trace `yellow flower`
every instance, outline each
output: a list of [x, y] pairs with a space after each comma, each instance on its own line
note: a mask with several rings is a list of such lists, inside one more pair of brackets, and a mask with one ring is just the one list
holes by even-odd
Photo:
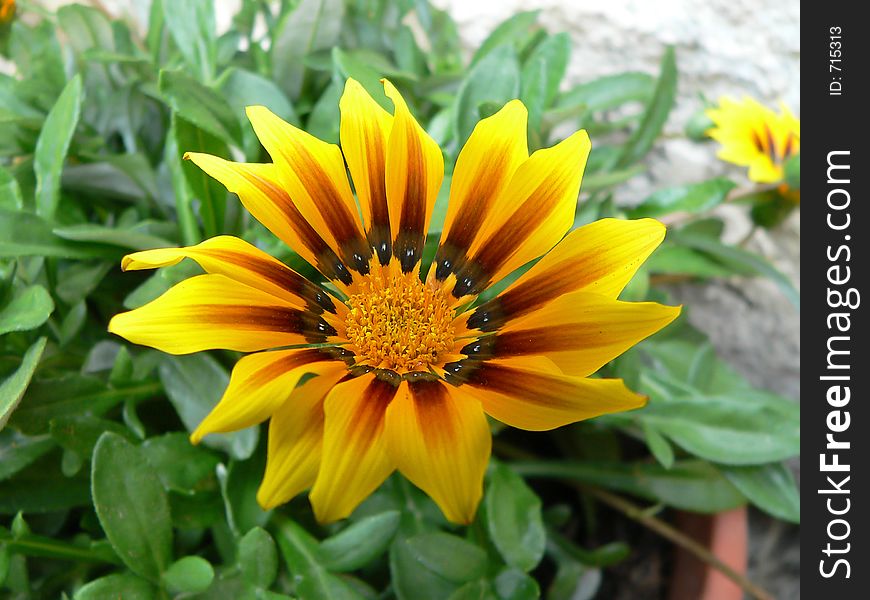
[[[447, 215], [433, 267], [423, 279], [420, 269], [425, 237], [443, 174], [442, 152], [415, 120], [398, 91], [385, 80], [385, 91], [396, 107], [392, 115], [380, 107], [356, 81], [348, 80], [341, 102], [341, 150], [286, 123], [261, 106], [246, 111], [273, 164], [244, 164], [192, 152], [188, 158], [232, 190], [255, 217], [332, 282], [321, 288], [241, 239], [222, 235], [192, 247], [149, 250], [124, 257], [125, 270], [163, 267], [191, 257], [208, 273], [185, 280], [148, 305], [112, 318], [109, 331], [175, 355], [219, 348], [253, 353], [237, 362], [223, 398], [190, 437], [195, 444], [208, 433], [238, 430], [270, 419], [267, 469], [257, 497], [263, 508], [276, 507], [308, 488], [316, 517], [323, 523], [346, 517], [396, 469], [432, 497], [450, 521], [467, 523], [474, 519], [492, 443], [486, 415], [526, 430], [547, 430], [598, 415], [641, 407], [646, 400], [616, 380], [587, 378], [601, 366], [675, 319], [680, 308], [616, 300], [621, 290], [665, 235], [664, 226], [653, 220], [622, 221], [607, 219], [579, 228], [560, 241], [572, 226], [580, 182], [591, 143], [584, 131], [528, 157], [525, 108], [517, 99], [477, 125], [458, 159], [452, 181]], [[470, 302], [492, 283], [544, 254], [534, 267], [496, 298], [470, 309]], [[355, 186], [362, 222], [347, 176], [345, 160]]]
[[706, 114], [716, 124], [707, 134], [723, 146], [718, 154], [720, 159], [737, 165], [749, 167], [748, 178], [759, 183], [774, 183], [784, 180], [784, 165], [787, 160], [800, 152], [800, 122], [785, 105], [781, 105], [781, 114], [777, 113], [746, 96], [741, 102], [726, 98], [721, 99], [718, 107], [707, 110]]
[[0, 0], [0, 24], [5, 24], [11, 22], [15, 14], [16, 6], [15, 0]]

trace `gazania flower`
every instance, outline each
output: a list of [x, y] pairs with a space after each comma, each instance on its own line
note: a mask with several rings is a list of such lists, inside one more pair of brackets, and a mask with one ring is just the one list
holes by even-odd
[[0, 25], [4, 25], [12, 21], [15, 14], [16, 8], [15, 0], [0, 0]]
[[[348, 80], [341, 102], [341, 150], [289, 125], [261, 106], [246, 111], [273, 164], [244, 164], [193, 152], [187, 157], [237, 195], [252, 214], [329, 280], [328, 286], [316, 285], [242, 239], [222, 235], [191, 247], [150, 250], [126, 256], [122, 268], [132, 270], [168, 266], [190, 257], [207, 272], [182, 282], [144, 307], [113, 317], [108, 329], [132, 341], [178, 355], [215, 348], [253, 353], [237, 362], [222, 400], [191, 435], [194, 444], [210, 433], [237, 430], [270, 419], [267, 468], [257, 498], [265, 509], [281, 504], [308, 488], [316, 517], [324, 523], [346, 517], [396, 469], [432, 497], [450, 521], [468, 523], [474, 517], [492, 444], [486, 415], [527, 430], [546, 430], [602, 414], [641, 407], [645, 400], [616, 380], [587, 378], [604, 364], [675, 318], [680, 309], [652, 303], [620, 303], [616, 298], [641, 263], [663, 239], [664, 227], [654, 220], [602, 220], [565, 235], [572, 225], [582, 173], [591, 144], [584, 131], [528, 157], [525, 107], [516, 99], [477, 125], [456, 162], [445, 224], [431, 270], [420, 272], [424, 241], [443, 174], [442, 152], [412, 116], [398, 91], [386, 80], [384, 89], [396, 108], [391, 116], [355, 82]], [[475, 307], [471, 302], [488, 286], [544, 254], [540, 261], [499, 296]], [[350, 170], [362, 220], [348, 180]]]
[[784, 165], [787, 160], [800, 152], [800, 122], [785, 105], [780, 106], [782, 113], [778, 114], [748, 97], [740, 101], [723, 97], [717, 107], [706, 111], [707, 116], [716, 124], [707, 134], [722, 145], [718, 155], [721, 160], [749, 168], [748, 178], [759, 183], [777, 183], [784, 179]]

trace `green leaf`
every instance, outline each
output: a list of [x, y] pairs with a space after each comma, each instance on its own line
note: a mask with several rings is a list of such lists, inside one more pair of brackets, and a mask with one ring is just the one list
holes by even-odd
[[447, 600], [496, 600], [488, 580], [482, 579], [464, 584], [449, 596]]
[[214, 77], [216, 62], [216, 49], [214, 3], [197, 0], [162, 0], [162, 15], [171, 34], [186, 61], [203, 82], [207, 83]]
[[627, 72], [603, 77], [576, 86], [559, 97], [556, 102], [556, 109], [564, 109], [578, 106], [583, 107], [585, 111], [594, 112], [611, 109], [631, 101], [638, 101], [646, 103], [653, 95], [655, 88], [655, 81], [649, 74], [638, 72]]
[[708, 139], [708, 131], [713, 128], [715, 124], [706, 113], [708, 107], [704, 106], [692, 115], [686, 124], [685, 128], [686, 136], [693, 141], [703, 141]]
[[646, 444], [655, 458], [664, 468], [668, 469], [672, 467], [674, 463], [674, 453], [673, 448], [666, 438], [654, 427], [650, 425], [648, 421], [644, 421], [642, 428]]
[[0, 209], [16, 211], [23, 208], [23, 200], [18, 182], [14, 175], [10, 171], [4, 167], [0, 165]]
[[54, 228], [52, 233], [66, 240], [81, 242], [92, 242], [109, 245], [131, 250], [142, 250], [172, 246], [173, 242], [148, 232], [155, 223], [148, 221], [142, 221], [131, 227], [114, 227], [91, 224], [80, 224]]
[[722, 203], [736, 184], [729, 179], [721, 177], [695, 184], [662, 189], [657, 191], [645, 199], [637, 206], [628, 211], [628, 217], [633, 218], [654, 217], [679, 212], [695, 213], [708, 211]]
[[[546, 106], [547, 84], [547, 66], [545, 60], [541, 57], [534, 57], [525, 63], [522, 70], [520, 98], [528, 111], [528, 130], [532, 146], [540, 146], [540, 128], [544, 110]], [[496, 102], [496, 110], [501, 107]]]
[[105, 433], [100, 438], [95, 448], [92, 464], [92, 494], [94, 507], [104, 531], [119, 556], [132, 571], [152, 581], [157, 581], [170, 563], [172, 554], [172, 531], [168, 500], [156, 472], [148, 463], [141, 451], [122, 437], [112, 433]]
[[725, 265], [708, 254], [687, 247], [673, 244], [666, 240], [653, 254], [646, 263], [646, 268], [652, 273], [688, 275], [707, 278], [714, 277], [724, 277], [739, 274], [746, 274], [746, 270], [742, 268], [731, 268], [735, 265]]
[[456, 536], [442, 532], [435, 532], [421, 534], [407, 539], [408, 546], [418, 562], [427, 569], [449, 581], [460, 584], [475, 580], [485, 575], [487, 564], [487, 556], [485, 551], [476, 545]]
[[662, 130], [675, 101], [677, 82], [677, 69], [674, 48], [669, 46], [662, 59], [660, 75], [653, 95], [647, 106], [639, 127], [634, 131], [624, 147], [623, 152], [615, 164], [616, 168], [623, 168], [636, 162], [646, 155], [658, 137]]
[[147, 581], [132, 573], [115, 573], [97, 579], [86, 584], [74, 594], [74, 600], [115, 600], [123, 598], [123, 600], [153, 600], [156, 596], [156, 589]]
[[80, 54], [91, 48], [115, 50], [114, 37], [111, 24], [104, 13], [92, 7], [75, 4], [60, 7], [57, 12], [58, 23], [67, 35], [68, 43]]
[[520, 476], [559, 478], [578, 481], [624, 492], [681, 509], [705, 513], [713, 513], [731, 509], [744, 504], [746, 499], [716, 468], [707, 463], [699, 461], [677, 461], [669, 470], [655, 464], [636, 463], [573, 462], [569, 461], [551, 462], [540, 461], [532, 462], [512, 463], [512, 467]]
[[0, 432], [0, 480], [7, 479], [39, 458], [55, 446], [53, 440], [49, 437], [44, 435], [38, 436], [27, 436], [10, 429]]
[[[230, 145], [239, 145], [241, 141], [241, 132], [239, 120], [221, 96], [212, 89], [200, 83], [182, 71], [161, 70], [158, 84], [160, 93], [171, 108], [181, 116], [203, 130]], [[188, 148], [178, 148], [183, 152]]]
[[98, 378], [69, 373], [61, 377], [36, 381], [30, 386], [23, 401], [12, 417], [12, 423], [24, 433], [35, 434], [48, 432], [50, 420], [62, 417], [88, 415], [98, 416], [126, 400], [133, 401], [154, 396], [161, 392], [160, 383], [150, 381], [133, 383], [129, 385], [110, 387]]
[[491, 52], [470, 70], [463, 81], [455, 98], [453, 112], [454, 124], [454, 135], [460, 147], [464, 144], [480, 117], [479, 108], [481, 104], [488, 102], [503, 104], [518, 96], [520, 89], [520, 70], [515, 51], [509, 46], [502, 46]]
[[[228, 195], [226, 188], [191, 161], [183, 160], [181, 164], [181, 170], [195, 199], [199, 200], [199, 211], [203, 224], [204, 236], [211, 237], [223, 232]], [[229, 149], [223, 141], [179, 115], [174, 115], [172, 131], [175, 139], [175, 147], [184, 152], [198, 152], [221, 156], [229, 156]]]
[[743, 467], [728, 466], [722, 467], [722, 471], [726, 478], [738, 488], [752, 503], [775, 517], [794, 523], [800, 523], [800, 494], [790, 469], [781, 463], [773, 463], [764, 465]]
[[754, 224], [769, 229], [777, 226], [787, 218], [799, 204], [799, 190], [794, 190], [790, 188], [784, 190], [779, 188], [762, 190], [739, 197], [738, 202], [751, 204], [750, 215]]
[[162, 575], [162, 580], [168, 590], [172, 593], [198, 593], [206, 591], [214, 580], [214, 569], [208, 561], [198, 556], [186, 556], [172, 563]]
[[796, 190], [800, 190], [800, 153], [788, 159], [785, 165], [785, 181], [789, 188]]
[[411, 547], [408, 538], [397, 537], [391, 546], [389, 556], [391, 581], [398, 600], [440, 600], [448, 597], [457, 587], [456, 583], [451, 582], [427, 568], [423, 568], [417, 559], [417, 555]]
[[654, 403], [645, 408], [639, 415], [685, 450], [700, 457], [723, 464], [740, 465], [758, 464], [782, 460], [800, 453], [800, 413], [797, 404], [784, 398], [758, 391], [739, 391], [732, 395], [704, 396], [697, 395], [690, 398]]
[[62, 183], [65, 190], [86, 195], [96, 195], [118, 200], [133, 201], [153, 200], [159, 197], [156, 176], [145, 155], [136, 154], [112, 155], [94, 157], [94, 162], [69, 165], [63, 170]]
[[37, 328], [45, 322], [54, 310], [54, 304], [49, 294], [42, 285], [34, 285], [23, 289], [15, 290], [12, 299], [0, 308], [0, 335], [14, 331], [25, 331]]
[[327, 571], [324, 567], [316, 540], [295, 522], [281, 518], [275, 533], [279, 548], [295, 583], [295, 593], [301, 598], [316, 600], [348, 600], [362, 597], [343, 580]]
[[[200, 353], [187, 356], [168, 357], [160, 364], [159, 375], [169, 399], [188, 431], [192, 432], [219, 401], [229, 382], [229, 377], [226, 371], [212, 356]], [[256, 447], [259, 431], [256, 426], [233, 433], [208, 435], [203, 441], [204, 445], [226, 451], [236, 459], [243, 460], [251, 455]]]
[[37, 514], [53, 513], [90, 505], [89, 481], [85, 475], [70, 477], [63, 475], [59, 468], [56, 454], [50, 452], [4, 482], [0, 482], [0, 514], [14, 515], [20, 512], [27, 514]]
[[493, 468], [485, 500], [487, 526], [491, 540], [508, 565], [528, 572], [535, 568], [543, 556], [546, 543], [546, 532], [544, 528], [541, 510], [541, 501], [522, 479], [506, 465], [498, 464]]
[[344, 2], [340, 0], [300, 0], [293, 9], [284, 16], [279, 24], [273, 37], [271, 51], [272, 79], [277, 82], [292, 101], [298, 99], [305, 83], [305, 57], [315, 52], [332, 48], [339, 39], [344, 11]]
[[245, 114], [245, 107], [252, 105], [261, 105], [266, 107], [282, 119], [295, 125], [301, 124], [292, 104], [287, 98], [279, 86], [272, 81], [250, 71], [235, 67], [231, 67], [224, 72], [216, 83], [216, 88], [226, 101], [240, 122], [245, 143], [246, 156], [255, 157], [260, 153], [260, 145], [250, 123]]
[[534, 600], [541, 597], [540, 589], [537, 582], [534, 578], [520, 570], [515, 568], [506, 568], [499, 572], [493, 581], [493, 585], [497, 595], [500, 600]]
[[358, 81], [375, 101], [388, 111], [392, 111], [392, 102], [385, 96], [383, 84], [379, 80], [388, 74], [378, 70], [375, 66], [362, 60], [353, 54], [334, 47], [331, 54], [336, 69], [343, 79], [352, 78]]
[[36, 178], [36, 211], [38, 215], [47, 219], [53, 219], [60, 200], [60, 183], [63, 166], [80, 115], [82, 96], [82, 84], [81, 75], [76, 75], [66, 86], [47, 116], [40, 133], [34, 153], [34, 170]]
[[238, 545], [238, 562], [241, 573], [246, 582], [261, 589], [269, 589], [278, 575], [278, 559], [276, 545], [269, 533], [259, 527], [254, 527], [241, 538]]
[[353, 571], [365, 566], [373, 560], [384, 553], [389, 546], [399, 526], [400, 516], [399, 511], [389, 511], [364, 518], [352, 524], [337, 534], [322, 541], [320, 545], [320, 551], [325, 565], [329, 570], [339, 572]]
[[641, 173], [645, 172], [645, 167], [641, 165], [636, 165], [625, 169], [588, 173], [583, 176], [581, 191], [585, 193], [591, 193], [602, 190], [605, 190], [613, 186], [628, 180]]
[[119, 261], [122, 253], [119, 249], [102, 244], [88, 243], [81, 243], [64, 240], [52, 232], [52, 225], [33, 213], [0, 210], [0, 258], [16, 258], [26, 256], [38, 256], [75, 259], [106, 258]]
[[704, 235], [677, 230], [670, 233], [671, 241], [677, 244], [688, 246], [694, 249], [704, 251], [727, 265], [733, 265], [740, 268], [747, 269], [764, 276], [776, 283], [784, 295], [798, 308], [800, 307], [800, 294], [789, 279], [763, 258], [755, 254], [739, 248], [726, 245], [715, 239]]
[[519, 13], [510, 17], [498, 25], [483, 42], [472, 57], [470, 67], [473, 67], [498, 48], [505, 45], [517, 46], [522, 39], [526, 36], [531, 28], [536, 23], [540, 10]]
[[0, 430], [2, 430], [17, 407], [29, 385], [34, 372], [38, 364], [46, 345], [46, 338], [42, 337], [33, 344], [25, 353], [16, 371], [4, 379], [0, 386]]
[[312, 135], [322, 140], [332, 143], [339, 143], [339, 128], [340, 118], [339, 101], [343, 88], [333, 81], [325, 90], [314, 106], [308, 120], [306, 130]]
[[100, 436], [105, 432], [110, 431], [132, 440], [130, 432], [122, 425], [116, 422], [91, 416], [77, 414], [72, 416], [58, 416], [50, 420], [49, 431], [51, 436], [62, 448], [79, 456], [82, 461], [89, 460]]
[[261, 452], [244, 461], [233, 460], [227, 469], [223, 464], [219, 465], [216, 471], [223, 499], [227, 523], [230, 529], [236, 536], [256, 526], [264, 526], [269, 520], [271, 511], [264, 511], [256, 500], [256, 494], [262, 480], [262, 475], [265, 470], [265, 453]]
[[526, 68], [537, 61], [543, 63], [544, 97], [543, 107], [548, 107], [552, 104], [558, 92], [560, 83], [564, 77], [566, 71], [571, 49], [570, 35], [566, 32], [562, 32], [555, 35], [549, 36], [534, 49], [526, 61], [523, 70], [524, 81]]
[[548, 592], [548, 600], [592, 600], [597, 596], [602, 580], [601, 569], [593, 568], [572, 560], [566, 560], [559, 563], [557, 572]]
[[215, 469], [219, 462], [219, 458], [211, 452], [190, 443], [187, 435], [177, 432], [173, 432], [147, 439], [141, 446], [142, 452], [157, 474], [167, 491], [172, 490], [187, 494], [192, 494], [198, 491], [211, 489], [216, 490]]

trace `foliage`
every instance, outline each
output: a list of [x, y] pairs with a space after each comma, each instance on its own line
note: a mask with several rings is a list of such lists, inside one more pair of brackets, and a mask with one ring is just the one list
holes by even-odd
[[[467, 62], [451, 17], [422, 0], [308, 0], [243, 3], [229, 30], [218, 34], [210, 2], [153, 0], [144, 32], [89, 6], [68, 5], [51, 14], [23, 1], [0, 43], [18, 74], [0, 76], [0, 426], [0, 590], [17, 598], [163, 598], [483, 598], [589, 598], [603, 569], [627, 556], [623, 543], [588, 548], [597, 513], [570, 492], [541, 485], [540, 476], [600, 486], [666, 506], [708, 513], [750, 503], [785, 520], [799, 520], [796, 486], [780, 462], [800, 452], [797, 404], [753, 388], [717, 357], [707, 341], [685, 318], [604, 368], [652, 398], [647, 409], [582, 423], [531, 439], [516, 431], [501, 431], [480, 515], [469, 529], [448, 526], [430, 499], [395, 475], [343, 524], [317, 527], [304, 497], [267, 514], [253, 500], [263, 469], [266, 437], [256, 428], [191, 446], [185, 437], [220, 396], [235, 356], [227, 351], [176, 358], [125, 343], [105, 332], [111, 314], [142, 304], [194, 271], [186, 263], [154, 273], [119, 274], [120, 257], [131, 250], [194, 243], [219, 232], [240, 235], [309, 274], [313, 271], [268, 235], [223, 188], [181, 159], [184, 151], [202, 151], [254, 161], [267, 160], [244, 116], [244, 105], [261, 104], [323, 139], [338, 142], [338, 97], [346, 76], [356, 78], [387, 107], [378, 79], [386, 75], [399, 86], [418, 118], [446, 152], [447, 175], [474, 123], [517, 96], [529, 107], [531, 149], [550, 145], [567, 129], [587, 127], [594, 141], [576, 225], [604, 216], [666, 216], [672, 225], [668, 239], [624, 294], [632, 300], [667, 297], [654, 283], [663, 278], [771, 277], [797, 302], [791, 283], [761, 258], [721, 241], [722, 223], [709, 211], [724, 201], [734, 184], [722, 178], [659, 191], [629, 211], [617, 208], [619, 184], [640, 174], [675, 100], [677, 76], [675, 52], [665, 50], [659, 74], [618, 73], [567, 88], [562, 84], [570, 54], [570, 37], [540, 28], [536, 13], [521, 13], [500, 25]], [[437, 233], [447, 207], [443, 193], [432, 226]], [[525, 448], [544, 449], [530, 457]]]

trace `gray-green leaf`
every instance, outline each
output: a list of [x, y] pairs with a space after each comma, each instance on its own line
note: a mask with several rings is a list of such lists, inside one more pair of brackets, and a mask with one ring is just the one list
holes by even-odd
[[45, 348], [47, 339], [43, 337], [33, 344], [26, 352], [17, 370], [6, 378], [0, 385], [0, 431], [5, 426], [9, 418], [18, 405], [28, 386]]
[[37, 214], [47, 219], [53, 219], [60, 199], [60, 184], [63, 165], [80, 115], [82, 95], [82, 80], [80, 75], [76, 75], [64, 88], [45, 120], [37, 142], [34, 157], [34, 170], [36, 178], [36, 208]]
[[92, 466], [92, 494], [94, 506], [103, 529], [117, 554], [131, 570], [152, 581], [157, 581], [170, 563], [172, 554], [172, 531], [168, 500], [158, 476], [139, 449], [117, 434], [105, 433], [100, 438], [94, 450]]
[[488, 529], [490, 537], [507, 564], [525, 571], [532, 571], [542, 558], [546, 543], [546, 532], [543, 524], [540, 499], [528, 486], [523, 479], [507, 466], [499, 464], [493, 469], [485, 501]]

